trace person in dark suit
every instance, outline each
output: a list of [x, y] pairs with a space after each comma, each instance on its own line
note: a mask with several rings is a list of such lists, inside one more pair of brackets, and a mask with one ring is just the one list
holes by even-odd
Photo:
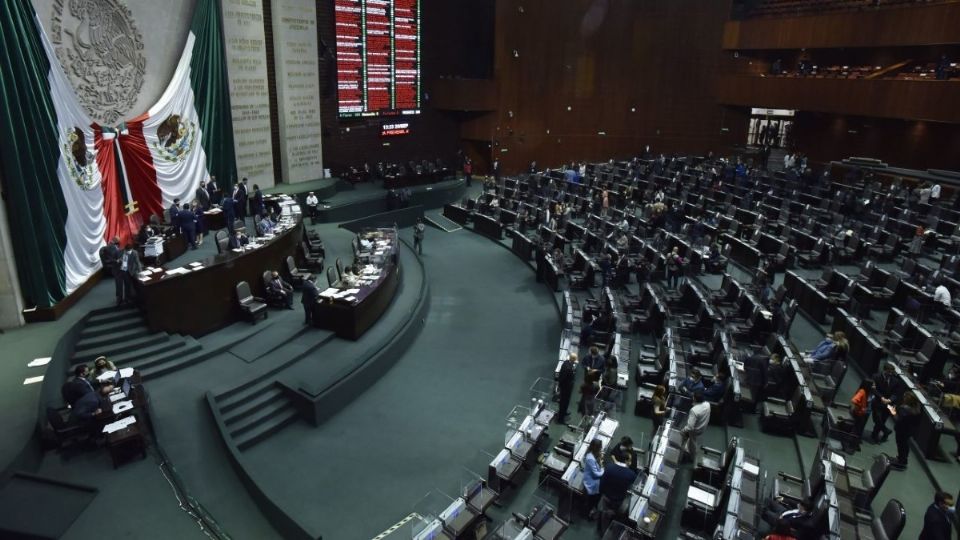
[[812, 515], [813, 509], [813, 505], [811, 501], [806, 499], [800, 501], [796, 508], [790, 508], [782, 503], [782, 499], [779, 497], [770, 501], [763, 513], [763, 520], [772, 525], [781, 521], [785, 522], [793, 529], [802, 529], [806, 526]]
[[765, 400], [764, 394], [768, 379], [769, 357], [762, 354], [748, 355], [743, 361], [744, 367], [744, 382], [751, 392], [753, 397], [753, 404], [754, 410], [758, 404]]
[[141, 266], [138, 253], [134, 249], [133, 244], [127, 244], [121, 260], [121, 266], [124, 282], [124, 293], [123, 302], [133, 302], [136, 296], [135, 283], [141, 270]]
[[235, 231], [233, 235], [229, 237], [228, 247], [231, 249], [241, 249], [249, 243], [248, 237], [239, 231]]
[[872, 439], [876, 441], [885, 442], [893, 431], [885, 425], [891, 414], [887, 406], [892, 405], [896, 406], [903, 394], [904, 390], [902, 382], [896, 374], [893, 364], [886, 363], [882, 372], [874, 377], [874, 398], [871, 403], [872, 413], [874, 423], [872, 431]]
[[561, 365], [557, 378], [558, 382], [558, 400], [559, 404], [557, 416], [557, 423], [564, 424], [568, 415], [568, 410], [575, 382], [577, 353], [571, 353]]
[[221, 207], [223, 211], [227, 229], [232, 233], [234, 230], [234, 223], [237, 218], [236, 200], [231, 196], [226, 196], [221, 202]]
[[237, 203], [237, 215], [239, 219], [244, 220], [247, 214], [247, 203], [248, 199], [247, 182], [247, 178], [242, 178], [240, 182], [236, 185], [235, 199]]
[[115, 236], [109, 243], [101, 248], [99, 252], [100, 259], [103, 267], [114, 279], [115, 283], [115, 289], [116, 303], [120, 305], [123, 295], [123, 279], [120, 270], [120, 260], [122, 253], [119, 247], [119, 238]]
[[71, 409], [71, 417], [79, 423], [84, 424], [89, 423], [94, 421], [98, 415], [111, 410], [108, 395], [112, 392], [114, 388], [112, 384], [104, 384], [96, 391], [87, 392], [74, 403]]
[[178, 216], [180, 209], [180, 198], [175, 198], [172, 203], [168, 210], [169, 221], [172, 226], [179, 231], [179, 227]]
[[609, 463], [604, 468], [604, 472], [600, 479], [601, 508], [604, 514], [609, 513], [616, 515], [623, 514], [623, 505], [630, 487], [636, 479], [638, 473], [630, 468], [627, 463], [621, 461], [624, 455], [614, 452]]
[[61, 394], [65, 402], [71, 406], [85, 394], [95, 391], [94, 385], [87, 378], [90, 369], [85, 365], [79, 365], [74, 368], [74, 376], [61, 387]]
[[181, 234], [189, 245], [191, 249], [197, 249], [197, 225], [198, 219], [196, 213], [188, 208], [184, 204], [184, 208], [179, 211], [176, 218], [176, 224], [180, 227]]
[[207, 182], [206, 187], [210, 200], [210, 205], [218, 204], [220, 203], [221, 193], [220, 188], [216, 181], [216, 176], [211, 176]]
[[313, 317], [314, 307], [319, 297], [319, 290], [314, 281], [307, 279], [309, 280], [304, 280], [301, 301], [304, 309], [305, 317], [305, 325], [312, 325]]
[[287, 309], [293, 309], [293, 287], [289, 284], [282, 280], [278, 272], [274, 271], [273, 270], [271, 279], [268, 284], [267, 291], [268, 296], [278, 301], [282, 301]]
[[252, 207], [252, 211], [254, 215], [263, 215], [265, 209], [263, 197], [263, 194], [258, 184], [254, 184], [253, 188]]
[[926, 510], [923, 520], [923, 528], [917, 540], [950, 540], [952, 537], [952, 515], [955, 512], [953, 496], [945, 492], [937, 492], [933, 503]]
[[209, 209], [211, 204], [211, 197], [209, 192], [207, 188], [207, 181], [203, 180], [200, 185], [197, 189], [195, 193], [195, 199], [200, 206], [204, 211]]

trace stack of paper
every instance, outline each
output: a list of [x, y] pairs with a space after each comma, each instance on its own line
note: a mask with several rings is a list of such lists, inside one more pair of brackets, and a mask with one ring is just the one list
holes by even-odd
[[103, 427], [102, 432], [108, 434], [116, 432], [121, 430], [137, 422], [135, 416], [129, 416], [122, 419], [112, 423], [108, 424]]
[[121, 379], [122, 378], [129, 378], [133, 376], [134, 372], [134, 368], [126, 367], [128, 368], [121, 368], [119, 371]]
[[339, 289], [331, 287], [327, 289], [320, 293], [319, 292], [319, 296], [327, 298], [332, 298], [336, 297], [336, 296], [339, 291]]
[[96, 377], [98, 382], [103, 382], [115, 378], [117, 371], [108, 370]]

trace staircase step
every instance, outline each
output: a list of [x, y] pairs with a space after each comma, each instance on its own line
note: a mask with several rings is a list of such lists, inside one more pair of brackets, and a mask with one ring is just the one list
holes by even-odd
[[92, 311], [90, 315], [85, 322], [86, 326], [100, 324], [113, 321], [126, 319], [134, 317], [142, 317], [141, 312], [135, 307], [127, 305], [96, 310]]
[[234, 440], [239, 450], [244, 451], [267, 439], [270, 436], [298, 420], [299, 416], [293, 405], [288, 402], [285, 407], [275, 412], [268, 421], [258, 424], [252, 429], [243, 434], [243, 438], [235, 438]]
[[141, 372], [144, 380], [154, 379], [194, 365], [204, 361], [218, 354], [216, 351], [211, 351], [203, 349], [198, 343], [197, 348], [193, 353], [181, 358], [169, 361], [146, 368]]
[[126, 317], [126, 318], [95, 323], [94, 324], [86, 323], [78, 338], [78, 342], [111, 334], [120, 333], [140, 327], [145, 327], [144, 320], [140, 317]]
[[154, 354], [142, 355], [137, 359], [130, 362], [127, 367], [133, 367], [142, 372], [147, 369], [169, 362], [173, 362], [185, 358], [189, 355], [201, 350], [202, 346], [192, 338], [187, 339], [179, 338], [181, 339], [172, 338], [171, 341], [177, 344], [177, 347]]
[[287, 399], [282, 389], [274, 385], [260, 392], [246, 400], [238, 406], [234, 407], [228, 412], [221, 411], [225, 424], [229, 426], [233, 425], [237, 423], [247, 416], [253, 414], [258, 410], [271, 404], [277, 401], [283, 401]]
[[267, 376], [253, 385], [246, 387], [240, 392], [234, 393], [222, 399], [217, 400], [221, 413], [225, 415], [245, 405], [251, 400], [257, 399], [257, 396], [267, 393], [274, 387], [274, 378], [271, 376]]
[[183, 347], [186, 341], [181, 339], [176, 339], [177, 336], [171, 336], [171, 339], [151, 346], [137, 348], [137, 349], [111, 356], [109, 358], [113, 363], [119, 367], [125, 367], [143, 358], [173, 350]]
[[101, 335], [78, 340], [75, 346], [75, 350], [89, 350], [98, 349], [102, 347], [125, 342], [150, 334], [150, 330], [146, 326], [140, 325], [133, 328], [123, 330], [105, 335]]
[[292, 408], [292, 403], [282, 395], [279, 399], [275, 399], [251, 411], [247, 415], [236, 417], [233, 422], [229, 427], [231, 437], [235, 439], [242, 437], [246, 433], [252, 431], [262, 424], [271, 422], [274, 417], [284, 415], [288, 408]]
[[138, 350], [143, 348], [170, 340], [170, 335], [162, 332], [154, 333], [124, 341], [110, 342], [96, 348], [88, 349], [79, 349], [75, 350], [72, 362], [74, 364], [91, 361], [98, 356], [103, 355], [108, 357]]

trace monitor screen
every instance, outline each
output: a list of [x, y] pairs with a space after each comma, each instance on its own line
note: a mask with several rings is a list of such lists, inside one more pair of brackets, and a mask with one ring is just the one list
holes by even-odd
[[343, 118], [409, 115], [419, 114], [421, 105], [421, 21], [420, 0], [334, 0], [335, 16], [338, 99], [338, 115]]

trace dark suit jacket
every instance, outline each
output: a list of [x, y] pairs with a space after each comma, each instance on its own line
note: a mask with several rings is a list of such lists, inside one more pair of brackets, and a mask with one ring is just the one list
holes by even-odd
[[311, 305], [315, 303], [319, 297], [319, 290], [312, 280], [304, 280], [303, 291], [301, 299], [302, 304], [307, 305]]
[[92, 383], [81, 378], [74, 377], [74, 378], [64, 384], [61, 389], [61, 394], [65, 402], [72, 405], [84, 395], [95, 391]]
[[232, 223], [236, 216], [236, 210], [235, 206], [236, 202], [232, 197], [226, 196], [221, 202], [221, 206], [228, 224]]
[[882, 374], [879, 374], [874, 377], [874, 398], [872, 401], [872, 409], [882, 409], [886, 407], [878, 397], [882, 397], [890, 399], [895, 403], [899, 401], [903, 394], [904, 390], [901, 379], [895, 375], [891, 375], [889, 379]]
[[83, 421], [88, 421], [92, 419], [96, 413], [97, 409], [103, 409], [103, 404], [99, 392], [88, 392], [79, 398], [72, 406], [71, 415], [78, 420]]
[[600, 479], [600, 493], [606, 497], [615, 507], [619, 507], [625, 498], [628, 490], [636, 478], [637, 473], [628, 468], [615, 463], [611, 463], [604, 467], [604, 472]]
[[195, 197], [200, 205], [204, 210], [209, 209], [210, 205], [210, 201], [211, 197], [206, 188], [198, 187], [195, 193]]
[[282, 280], [282, 278], [277, 279], [271, 279], [268, 285], [269, 291], [279, 296], [284, 296], [289, 293], [293, 290], [291, 286]]
[[952, 526], [945, 512], [939, 508], [935, 504], [931, 504], [926, 510], [923, 521], [923, 528], [917, 540], [950, 540], [952, 536]]
[[183, 231], [192, 230], [196, 230], [197, 221], [198, 219], [196, 214], [191, 210], [182, 210], [177, 215], [177, 224]]
[[569, 361], [565, 361], [561, 366], [558, 376], [558, 384], [561, 394], [569, 394], [572, 390], [574, 386], [576, 371], [573, 363]]
[[141, 266], [138, 253], [134, 249], [128, 252], [124, 252], [124, 256], [127, 261], [127, 273], [135, 277], [139, 274], [141, 270]]
[[103, 267], [108, 270], [112, 271], [119, 267], [120, 257], [122, 253], [120, 249], [116, 245], [109, 243], [100, 249], [99, 254]]
[[248, 243], [248, 240], [246, 236], [241, 236], [239, 242], [235, 235], [229, 237], [228, 247], [231, 249], [238, 249]]

